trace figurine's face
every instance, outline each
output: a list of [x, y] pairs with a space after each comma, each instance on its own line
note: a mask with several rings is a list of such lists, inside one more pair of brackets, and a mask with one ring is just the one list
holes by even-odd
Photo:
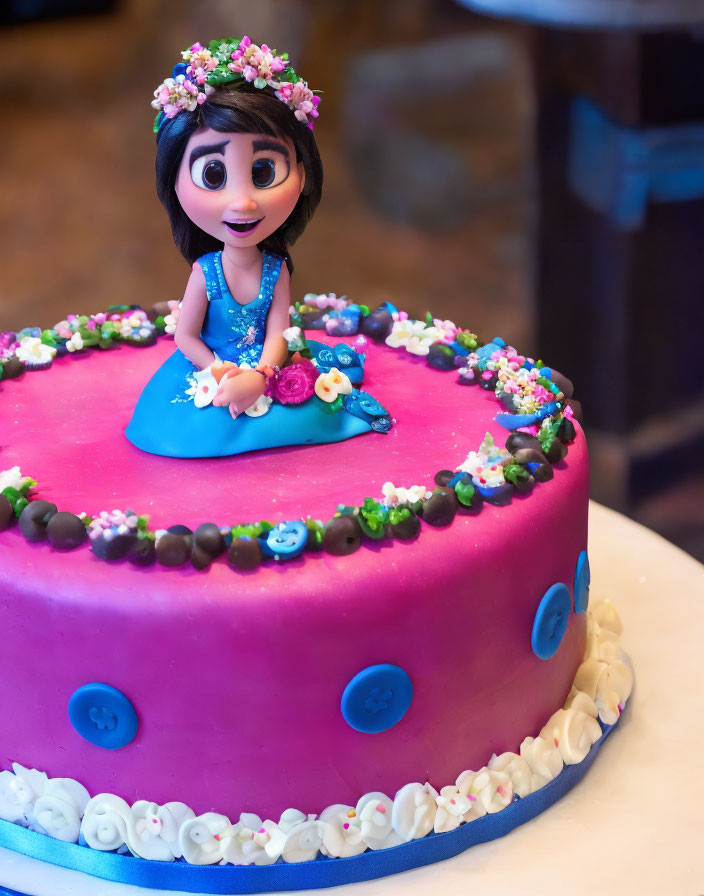
[[201, 129], [193, 134], [187, 145], [176, 181], [176, 193], [183, 209], [189, 219], [204, 231], [224, 243], [226, 247], [238, 248], [254, 246], [277, 230], [293, 211], [304, 185], [303, 163], [297, 163], [295, 147], [291, 139], [259, 134], [219, 132], [211, 129]]

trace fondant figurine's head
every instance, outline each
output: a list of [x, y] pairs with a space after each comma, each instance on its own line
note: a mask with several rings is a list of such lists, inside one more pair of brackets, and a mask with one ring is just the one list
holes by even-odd
[[152, 105], [159, 110], [155, 124], [157, 136], [156, 180], [158, 196], [168, 212], [176, 245], [189, 262], [229, 245], [235, 248], [255, 245], [288, 259], [287, 249], [304, 230], [320, 199], [323, 179], [322, 166], [312, 130], [319, 100], [293, 70], [286, 54], [278, 55], [265, 45], [259, 47], [246, 38], [211, 42], [207, 49], [198, 43], [183, 53], [184, 62], [174, 67], [173, 76], [157, 88]]

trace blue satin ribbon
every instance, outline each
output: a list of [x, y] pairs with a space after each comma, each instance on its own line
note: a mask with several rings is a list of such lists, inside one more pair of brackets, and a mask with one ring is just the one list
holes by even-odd
[[[615, 726], [602, 726], [603, 734], [580, 764], [568, 766], [551, 782], [536, 792], [513, 802], [503, 810], [490, 814], [445, 833], [435, 834], [394, 847], [345, 858], [320, 857], [314, 861], [292, 864], [281, 862], [267, 866], [200, 866], [178, 861], [172, 863], [140, 859], [63, 842], [0, 819], [0, 845], [33, 858], [111, 881], [159, 890], [171, 889], [192, 893], [207, 893], [221, 896], [323, 888], [374, 879], [451, 858], [471, 847], [503, 836], [518, 826], [534, 818], [555, 803], [584, 777], [603, 743]], [[0, 889], [0, 896], [22, 896], [11, 891]]]

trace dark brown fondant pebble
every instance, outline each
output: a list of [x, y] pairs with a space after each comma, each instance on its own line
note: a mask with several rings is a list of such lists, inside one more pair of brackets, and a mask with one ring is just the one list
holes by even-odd
[[62, 511], [54, 514], [50, 519], [46, 528], [46, 536], [52, 547], [58, 550], [72, 550], [80, 546], [87, 538], [86, 528], [82, 520], [71, 512]]
[[199, 546], [194, 544], [191, 553], [191, 563], [194, 568], [198, 570], [203, 570], [208, 568], [212, 562], [213, 556]]
[[546, 454], [548, 461], [553, 464], [558, 462], [566, 456], [567, 450], [563, 443], [556, 437], [553, 440]]
[[8, 498], [4, 495], [0, 494], [0, 531], [3, 531], [9, 528], [12, 524], [15, 518], [13, 508]]
[[540, 447], [536, 448], [530, 448], [526, 447], [518, 450], [514, 453], [514, 458], [516, 462], [525, 465], [532, 463], [544, 464], [548, 462], [548, 458], [547, 457]]
[[44, 540], [46, 537], [46, 531], [47, 525], [52, 516], [57, 513], [57, 506], [44, 500], [39, 499], [29, 503], [22, 512], [19, 521], [20, 530], [27, 540], [33, 542]]
[[233, 540], [228, 552], [228, 562], [230, 566], [238, 570], [247, 571], [256, 569], [262, 563], [262, 556], [259, 544], [257, 538], [249, 538], [241, 537]]
[[144, 537], [138, 538], [130, 545], [127, 555], [127, 559], [135, 566], [144, 567], [153, 564], [156, 560], [156, 550], [154, 540]]
[[184, 525], [180, 524], [176, 524], [169, 527], [166, 531], [170, 534], [188, 536], [192, 536], [193, 532], [190, 528]]
[[453, 370], [455, 366], [455, 352], [450, 346], [442, 343], [435, 343], [430, 346], [426, 361], [432, 368], [443, 370]]
[[454, 471], [448, 470], [442, 470], [435, 473], [434, 480], [437, 485], [442, 487], [448, 485], [451, 480], [455, 475]]
[[172, 533], [167, 531], [159, 540], [156, 545], [156, 556], [159, 563], [164, 566], [171, 567], [181, 566], [189, 559], [191, 552], [191, 536], [189, 535]]
[[211, 559], [222, 554], [225, 549], [225, 540], [218, 526], [212, 523], [204, 523], [197, 528], [194, 534], [194, 553], [196, 548], [201, 551], [207, 554]]
[[360, 332], [375, 341], [381, 342], [390, 334], [393, 327], [393, 319], [391, 314], [387, 309], [381, 308], [360, 319]]
[[137, 538], [136, 533], [116, 534], [109, 538], [112, 530], [107, 530], [108, 535], [107, 539], [103, 534], [91, 540], [91, 547], [93, 552], [100, 558], [107, 561], [115, 561], [124, 558], [128, 553]]
[[410, 540], [416, 537], [420, 530], [420, 521], [416, 515], [411, 512], [407, 518], [396, 524], [391, 526], [392, 535], [399, 540]]
[[3, 379], [12, 379], [20, 376], [25, 372], [26, 364], [17, 357], [12, 357], [4, 364], [3, 371]]
[[526, 479], [521, 479], [514, 483], [515, 489], [517, 493], [521, 494], [525, 494], [531, 491], [535, 484], [535, 479], [532, 474]]
[[557, 386], [566, 398], [569, 399], [574, 395], [574, 386], [571, 380], [558, 371], [552, 369], [552, 380]]
[[434, 490], [433, 495], [424, 503], [422, 514], [424, 521], [434, 526], [445, 526], [452, 522], [457, 512], [459, 503], [455, 493], [454, 489], [447, 487], [442, 487]]
[[491, 371], [491, 377], [485, 378], [484, 374], [489, 371], [484, 371], [480, 376], [478, 381], [480, 386], [484, 389], [494, 391], [496, 384], [498, 381], [498, 375], [496, 371]]
[[356, 519], [349, 514], [333, 518], [327, 525], [323, 537], [323, 546], [326, 551], [337, 556], [343, 556], [353, 553], [360, 547], [362, 536], [362, 531]]
[[533, 449], [538, 451], [542, 451], [542, 447], [540, 441], [535, 437], [527, 433], [515, 431], [510, 433], [506, 441], [506, 449], [515, 456], [517, 451], [523, 449]]
[[563, 418], [560, 424], [557, 434], [558, 437], [563, 444], [568, 444], [572, 442], [576, 436], [576, 430], [572, 421], [567, 418]]
[[325, 328], [324, 316], [327, 312], [318, 310], [314, 311], [301, 313], [301, 321], [304, 329], [316, 329], [320, 330]]
[[545, 463], [536, 468], [533, 473], [536, 482], [545, 482], [550, 480], [554, 477], [554, 473], [552, 467], [549, 463]]

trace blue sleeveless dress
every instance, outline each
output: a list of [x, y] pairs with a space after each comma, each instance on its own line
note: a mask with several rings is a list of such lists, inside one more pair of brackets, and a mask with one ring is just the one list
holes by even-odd
[[[368, 422], [343, 410], [329, 414], [314, 397], [300, 405], [283, 405], [275, 401], [263, 416], [252, 417], [242, 414], [233, 420], [227, 407], [196, 407], [193, 400], [195, 366], [177, 349], [155, 373], [142, 391], [125, 434], [135, 446], [148, 453], [178, 457], [208, 457], [227, 456], [264, 448], [340, 441], [372, 429]], [[259, 294], [255, 300], [245, 305], [238, 303], [231, 294], [224, 277], [220, 251], [202, 256], [198, 261], [205, 275], [208, 305], [200, 336], [220, 360], [253, 366], [259, 362], [265, 338], [267, 316], [282, 263], [282, 258], [265, 252]]]

